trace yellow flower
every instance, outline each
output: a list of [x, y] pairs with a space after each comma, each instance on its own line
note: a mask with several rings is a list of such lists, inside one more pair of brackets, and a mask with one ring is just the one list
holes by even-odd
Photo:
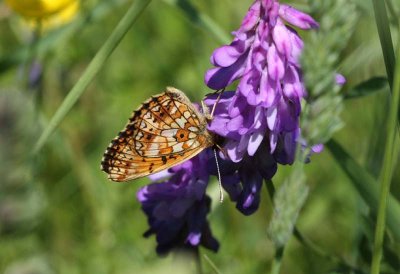
[[52, 28], [63, 24], [67, 23], [73, 19], [77, 12], [79, 7], [79, 0], [6, 0], [6, 3], [15, 11], [23, 16], [29, 21], [40, 21], [44, 29]]

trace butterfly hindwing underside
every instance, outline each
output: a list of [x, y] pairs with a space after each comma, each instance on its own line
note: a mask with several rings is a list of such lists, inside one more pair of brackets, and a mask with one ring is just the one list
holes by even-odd
[[152, 97], [142, 104], [140, 108], [134, 112], [125, 128], [109, 145], [104, 154], [101, 164], [101, 169], [107, 173], [110, 180], [122, 182], [138, 178], [169, 168], [193, 157], [206, 148], [213, 145], [213, 136], [206, 130], [207, 122], [204, 114], [200, 113], [185, 95], [182, 91], [171, 87], [167, 87], [165, 92]]

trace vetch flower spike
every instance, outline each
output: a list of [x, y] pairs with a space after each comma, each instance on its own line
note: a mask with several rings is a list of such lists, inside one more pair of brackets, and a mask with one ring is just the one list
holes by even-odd
[[[294, 29], [285, 23], [304, 29], [317, 28], [318, 24], [308, 15], [286, 5], [280, 5], [276, 0], [260, 0], [254, 2], [238, 30], [234, 32], [235, 38], [230, 45], [221, 47], [215, 50], [212, 56], [211, 61], [215, 67], [209, 70], [205, 76], [205, 82], [212, 89], [224, 88], [239, 79], [238, 85], [235, 93], [224, 106], [226, 113], [219, 113], [225, 122], [223, 129], [215, 132], [227, 138], [226, 148], [232, 161], [239, 162], [246, 156], [254, 156], [264, 138], [268, 138], [264, 144], [269, 146], [269, 152], [280, 164], [289, 164], [293, 163], [296, 141], [299, 134], [299, 119], [301, 107], [301, 100], [306, 94], [302, 80], [299, 59], [303, 46], [303, 42]], [[209, 129], [221, 128], [221, 121], [217, 114]]]
[[[301, 108], [301, 101], [307, 94], [303, 81], [299, 57], [303, 49], [303, 41], [293, 27], [304, 29], [318, 28], [318, 24], [312, 17], [287, 5], [281, 5], [277, 0], [256, 0], [249, 9], [238, 30], [233, 32], [235, 37], [231, 44], [222, 46], [214, 51], [210, 60], [214, 67], [207, 71], [205, 75], [205, 83], [212, 89], [221, 89], [226, 88], [234, 82], [238, 81], [236, 90], [224, 93], [220, 101], [217, 105], [214, 118], [209, 126], [209, 130], [223, 137], [224, 141], [223, 146], [227, 153], [229, 160], [220, 152], [220, 157], [224, 160], [221, 165], [222, 183], [233, 201], [237, 202], [237, 207], [243, 214], [251, 214], [258, 208], [259, 194], [263, 179], [268, 180], [272, 178], [277, 169], [277, 164], [293, 164], [295, 157], [296, 147], [299, 142], [303, 146], [304, 141], [300, 137], [300, 130], [299, 123]], [[207, 106], [215, 104], [215, 96], [209, 96], [206, 101]], [[210, 170], [214, 169], [209, 165]]]
[[161, 255], [165, 254], [175, 248], [196, 248], [200, 245], [212, 250], [217, 251], [219, 246], [218, 242], [212, 235], [206, 216], [210, 209], [211, 200], [205, 193], [209, 178], [209, 174], [205, 166], [209, 157], [208, 153], [204, 153], [194, 158], [169, 170], [170, 178], [164, 182], [160, 183], [154, 183], [144, 187], [138, 192], [137, 197], [142, 204], [142, 209], [148, 216], [148, 221], [151, 228], [143, 235], [148, 236], [155, 234], [158, 243], [157, 252]]

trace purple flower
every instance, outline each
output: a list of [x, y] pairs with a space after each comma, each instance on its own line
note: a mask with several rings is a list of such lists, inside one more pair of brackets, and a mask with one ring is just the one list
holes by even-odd
[[342, 86], [346, 83], [346, 78], [341, 74], [336, 74], [335, 77], [335, 81], [337, 85]]
[[[280, 164], [289, 164], [293, 162], [296, 143], [299, 132], [299, 119], [301, 108], [301, 100], [306, 94], [302, 80], [299, 59], [303, 46], [303, 42], [294, 29], [284, 23], [285, 21], [299, 28], [306, 29], [318, 27], [317, 23], [308, 15], [286, 5], [280, 5], [276, 0], [258, 0], [253, 3], [240, 28], [234, 32], [235, 38], [231, 44], [216, 49], [211, 57], [211, 61], [215, 67], [209, 70], [205, 76], [205, 82], [210, 88], [217, 89], [225, 88], [235, 80], [240, 79], [234, 95], [230, 98], [229, 103], [225, 102], [226, 111], [221, 118], [216, 115], [210, 127], [211, 130], [227, 138], [225, 147], [231, 160], [235, 162], [240, 162], [244, 156], [254, 156], [260, 145], [266, 137], [269, 147], [269, 152]], [[225, 120], [225, 124], [221, 126], [221, 119]], [[226, 130], [216, 130], [217, 126]]]
[[[277, 161], [270, 155], [267, 152], [269, 148], [267, 143], [262, 143], [257, 153], [252, 157], [247, 156], [237, 164], [219, 157], [218, 158], [222, 180], [222, 185], [225, 191], [229, 194], [230, 200], [236, 203], [236, 208], [245, 215], [249, 215], [253, 213], [258, 209], [260, 200], [260, 191], [264, 180], [270, 180], [277, 170]], [[214, 158], [210, 158], [208, 164], [209, 172], [214, 175], [218, 175]]]
[[200, 245], [212, 250], [217, 251], [219, 246], [217, 240], [212, 236], [206, 216], [210, 209], [210, 198], [205, 194], [205, 190], [208, 183], [209, 177], [206, 166], [208, 154], [204, 153], [178, 166], [169, 169], [170, 177], [167, 181], [160, 183], [155, 183], [145, 186], [138, 192], [137, 197], [142, 204], [142, 209], [147, 215], [150, 228], [144, 235], [149, 236], [155, 233], [157, 241], [157, 251], [160, 255], [168, 253], [172, 248], [195, 248]]
[[[261, 186], [264, 180], [270, 180], [276, 172], [278, 164], [293, 164], [297, 143], [302, 144], [300, 133], [299, 120], [301, 109], [301, 101], [307, 94], [303, 83], [299, 58], [303, 48], [303, 42], [295, 30], [287, 24], [303, 29], [317, 28], [318, 24], [308, 15], [286, 5], [280, 5], [277, 0], [256, 0], [250, 8], [239, 29], [233, 33], [235, 37], [232, 43], [221, 47], [215, 50], [210, 60], [214, 66], [205, 75], [205, 83], [214, 90], [224, 89], [238, 79], [238, 83], [235, 91], [224, 91], [217, 103], [217, 94], [206, 97], [205, 104], [210, 107], [216, 106], [213, 119], [207, 129], [219, 136], [218, 144], [224, 148], [218, 154], [223, 187], [240, 212], [246, 215], [254, 213], [259, 207]], [[218, 243], [212, 236], [206, 216], [209, 211], [210, 199], [204, 194], [210, 175], [218, 175], [213, 153], [208, 149], [198, 156], [176, 167], [161, 175], [171, 176], [165, 182], [148, 185], [139, 191], [138, 198], [144, 211], [148, 216], [150, 228], [144, 235], [156, 234], [158, 245], [157, 250], [161, 255], [176, 247], [184, 246], [194, 248], [202, 245], [215, 251], [218, 249]], [[312, 147], [311, 152], [319, 152], [322, 147]], [[160, 173], [152, 179], [160, 180]]]
[[[259, 192], [263, 180], [271, 180], [277, 169], [277, 164], [292, 164], [294, 160], [297, 144], [301, 143], [299, 121], [301, 109], [301, 100], [307, 95], [302, 78], [299, 57], [303, 48], [303, 42], [295, 30], [289, 24], [302, 29], [317, 28], [318, 24], [308, 15], [286, 5], [281, 5], [275, 0], [256, 0], [250, 8], [239, 29], [233, 33], [235, 37], [232, 43], [221, 47], [215, 50], [211, 58], [211, 62], [215, 67], [207, 71], [205, 75], [205, 82], [212, 89], [224, 89], [238, 79], [237, 87], [235, 91], [224, 92], [216, 107], [214, 118], [209, 126], [209, 130], [225, 138], [222, 144], [226, 155], [221, 152], [220, 157], [224, 159], [221, 170], [223, 186], [240, 211], [245, 214], [251, 214], [258, 208], [259, 200]], [[206, 104], [211, 107], [216, 103], [216, 95], [207, 97]]]

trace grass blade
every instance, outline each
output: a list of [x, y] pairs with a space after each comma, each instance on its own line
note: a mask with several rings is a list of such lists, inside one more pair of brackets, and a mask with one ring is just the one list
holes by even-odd
[[[387, 199], [390, 192], [390, 185], [393, 174], [393, 163], [398, 155], [394, 155], [397, 150], [394, 150], [395, 144], [397, 121], [397, 114], [399, 110], [400, 88], [400, 61], [397, 59], [395, 71], [395, 77], [393, 83], [393, 89], [387, 125], [387, 135], [385, 147], [385, 151], [383, 165], [380, 176], [381, 180], [380, 185], [380, 193], [378, 213], [375, 233], [374, 250], [371, 270], [371, 274], [380, 274], [380, 264], [382, 257], [386, 215], [386, 211], [388, 199]], [[400, 45], [398, 51], [398, 56], [400, 56]], [[399, 214], [397, 218], [400, 218]]]
[[214, 262], [205, 254], [203, 256], [204, 258], [208, 263], [214, 271], [217, 274], [221, 274], [220, 270], [218, 268]]
[[389, 86], [387, 85], [388, 81], [387, 78], [383, 77], [373, 77], [357, 85], [346, 93], [344, 97], [344, 99], [353, 99], [362, 97], [370, 95], [387, 88]]
[[[379, 186], [375, 179], [348, 154], [341, 145], [332, 139], [325, 144], [342, 169], [347, 175], [365, 202], [374, 214], [378, 213], [379, 190]], [[388, 194], [388, 206], [386, 210], [387, 217], [386, 222], [394, 237], [397, 242], [400, 242], [400, 230], [398, 229], [400, 226], [400, 203], [392, 196]]]
[[395, 57], [392, 39], [390, 29], [388, 17], [386, 10], [385, 1], [379, 0], [372, 0], [374, 9], [375, 19], [377, 26], [379, 36], [382, 50], [386, 68], [389, 84], [392, 87], [394, 73], [395, 61]]
[[48, 140], [51, 135], [83, 93], [92, 80], [102, 67], [105, 62], [117, 46], [133, 24], [150, 2], [152, 0], [136, 0], [131, 6], [103, 45], [92, 60], [83, 74], [66, 97], [42, 133], [34, 147], [33, 153], [36, 154]]

